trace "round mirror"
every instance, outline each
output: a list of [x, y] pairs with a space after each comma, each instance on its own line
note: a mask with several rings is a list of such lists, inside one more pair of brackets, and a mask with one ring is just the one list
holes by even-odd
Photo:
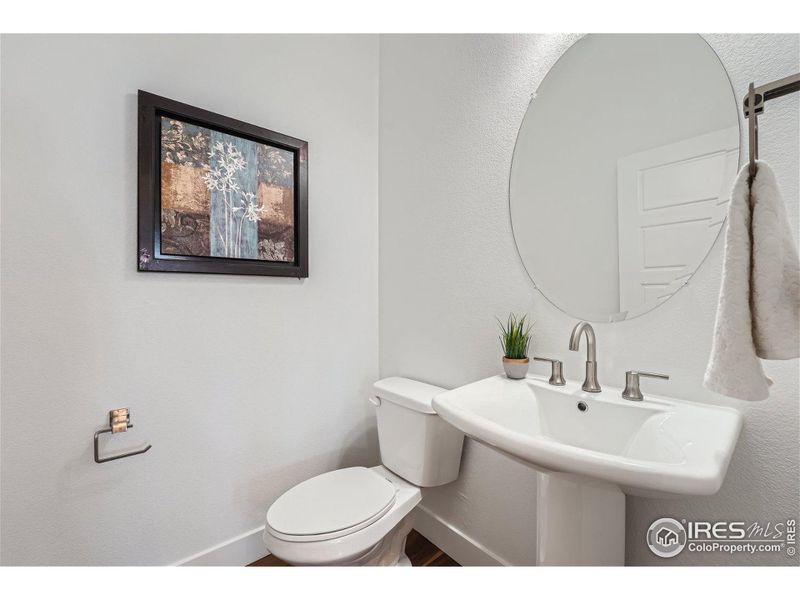
[[514, 236], [522, 260], [536, 287], [556, 306], [573, 317], [595, 321], [617, 321], [641, 315], [670, 298], [692, 277], [718, 236], [726, 214], [729, 190], [739, 165], [739, 128], [737, 103], [727, 73], [713, 49], [698, 35], [634, 35], [596, 34], [581, 38], [557, 61], [534, 94], [518, 134], [510, 178], [510, 206]]

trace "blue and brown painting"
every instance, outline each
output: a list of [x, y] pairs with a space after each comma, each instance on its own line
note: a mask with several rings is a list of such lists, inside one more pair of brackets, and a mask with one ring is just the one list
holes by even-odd
[[287, 262], [294, 262], [294, 157], [292, 152], [177, 120], [161, 117], [161, 254], [219, 257]]

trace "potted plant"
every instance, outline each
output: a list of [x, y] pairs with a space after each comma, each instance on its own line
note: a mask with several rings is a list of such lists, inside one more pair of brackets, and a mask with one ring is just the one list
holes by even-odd
[[531, 332], [531, 324], [526, 324], [527, 314], [518, 319], [512, 312], [505, 325], [497, 319], [501, 329], [500, 339], [503, 352], [503, 364], [506, 375], [511, 379], [522, 379], [526, 376], [529, 365], [528, 349], [530, 344]]

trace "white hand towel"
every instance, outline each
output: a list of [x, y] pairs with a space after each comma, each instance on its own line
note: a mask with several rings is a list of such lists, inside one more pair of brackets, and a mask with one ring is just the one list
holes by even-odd
[[715, 392], [743, 400], [762, 400], [768, 398], [771, 381], [765, 376], [760, 359], [790, 359], [800, 357], [800, 263], [785, 208], [772, 169], [765, 163], [758, 160], [756, 176], [750, 190], [747, 183], [749, 164], [741, 169], [732, 190], [728, 211], [724, 261], [712, 349], [704, 380], [705, 387]]

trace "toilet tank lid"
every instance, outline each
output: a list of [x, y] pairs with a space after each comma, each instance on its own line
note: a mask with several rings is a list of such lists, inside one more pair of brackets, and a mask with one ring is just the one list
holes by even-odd
[[388, 401], [418, 412], [429, 414], [437, 414], [432, 405], [432, 401], [435, 396], [448, 390], [437, 386], [401, 377], [389, 377], [378, 381], [374, 385], [375, 395], [382, 400]]

